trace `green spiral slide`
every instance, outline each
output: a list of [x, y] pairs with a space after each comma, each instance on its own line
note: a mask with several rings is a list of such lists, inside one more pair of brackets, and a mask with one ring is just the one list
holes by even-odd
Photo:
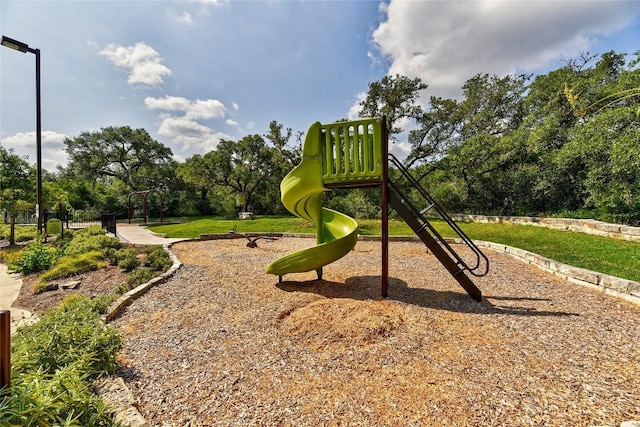
[[317, 245], [297, 251], [275, 261], [266, 268], [267, 273], [282, 276], [288, 273], [297, 273], [317, 270], [321, 279], [321, 267], [339, 259], [351, 251], [357, 242], [357, 223], [353, 218], [333, 210], [322, 207], [323, 193], [328, 190], [323, 184], [323, 159], [320, 122], [316, 122], [310, 126], [305, 139], [301, 163], [292, 170], [281, 182], [281, 199], [284, 205], [290, 212], [299, 217], [317, 223]]

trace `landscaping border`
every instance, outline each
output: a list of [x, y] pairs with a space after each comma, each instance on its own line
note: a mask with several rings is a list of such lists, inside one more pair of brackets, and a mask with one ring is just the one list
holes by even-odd
[[573, 231], [578, 232], [612, 238], [621, 240], [640, 241], [640, 227], [608, 223], [592, 219], [547, 218], [536, 217], [504, 216], [492, 216], [457, 214], [452, 214], [451, 217], [454, 221], [486, 223], [505, 223], [538, 226], [552, 229]]

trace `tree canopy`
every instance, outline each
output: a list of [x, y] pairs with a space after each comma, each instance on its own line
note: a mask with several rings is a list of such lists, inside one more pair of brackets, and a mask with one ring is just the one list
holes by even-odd
[[[475, 74], [461, 86], [460, 98], [431, 97], [423, 101], [428, 85], [419, 79], [395, 74], [370, 83], [368, 92], [360, 104], [360, 117], [386, 115], [392, 141], [407, 135], [411, 150], [403, 162], [447, 210], [464, 213], [518, 215], [583, 215], [627, 223], [640, 223], [640, 50], [628, 60], [626, 53], [607, 52], [599, 56], [586, 53], [557, 69], [538, 76]], [[124, 126], [104, 128], [96, 132], [84, 132], [65, 141], [70, 164], [54, 173], [45, 174], [45, 209], [61, 203], [77, 209], [90, 206], [125, 213], [128, 192], [154, 188], [165, 192], [165, 215], [233, 214], [239, 209], [251, 209], [258, 214], [282, 213], [279, 184], [283, 176], [300, 162], [302, 132], [296, 132], [273, 120], [263, 134], [247, 135], [237, 141], [221, 140], [215, 150], [195, 154], [180, 163], [172, 159], [171, 149], [150, 137], [147, 131]], [[3, 149], [2, 209], [14, 210], [18, 201], [33, 203], [30, 183], [34, 175], [26, 163]], [[378, 216], [379, 192], [342, 190], [327, 195], [327, 204], [352, 211], [353, 215]], [[244, 196], [242, 206], [236, 206], [237, 195]]]
[[10, 245], [15, 244], [15, 227], [16, 213], [21, 210], [33, 209], [35, 198], [35, 182], [31, 177], [33, 174], [29, 165], [26, 160], [0, 145], [0, 209], [8, 213], [10, 221], [10, 232], [9, 241]]

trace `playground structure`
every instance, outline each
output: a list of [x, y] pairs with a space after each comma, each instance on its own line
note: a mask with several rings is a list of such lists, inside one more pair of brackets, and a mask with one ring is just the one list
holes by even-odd
[[[309, 127], [303, 147], [302, 160], [281, 182], [281, 199], [285, 207], [296, 216], [313, 222], [317, 224], [316, 246], [300, 250], [279, 259], [268, 266], [265, 272], [278, 275], [281, 282], [284, 274], [316, 270], [320, 281], [324, 266], [341, 258], [354, 248], [358, 238], [357, 231], [358, 225], [355, 219], [336, 211], [322, 207], [323, 193], [336, 188], [350, 188], [381, 187], [382, 230], [381, 235], [382, 254], [381, 291], [383, 297], [388, 297], [388, 228], [389, 206], [393, 208], [473, 299], [480, 301], [483, 295], [466, 273], [479, 277], [488, 273], [489, 261], [485, 255], [428, 193], [394, 155], [388, 153], [388, 134], [385, 117], [326, 124], [315, 122]], [[426, 218], [428, 213], [436, 214], [446, 222], [471, 252], [470, 256], [461, 257]], [[399, 183], [402, 179], [423, 198], [426, 205], [423, 209], [418, 208], [408, 195], [403, 192]], [[390, 180], [389, 165], [397, 170], [401, 180]]]
[[131, 193], [128, 198], [128, 223], [131, 224], [132, 212], [132, 204], [131, 200], [134, 195], [136, 196], [143, 195], [143, 216], [145, 225], [148, 221], [148, 197], [149, 193], [154, 192], [158, 194], [160, 198], [160, 212], [159, 216], [160, 218], [160, 222], [163, 222], [163, 198], [162, 193], [158, 190], [152, 189], [148, 189], [150, 190], [136, 191]]

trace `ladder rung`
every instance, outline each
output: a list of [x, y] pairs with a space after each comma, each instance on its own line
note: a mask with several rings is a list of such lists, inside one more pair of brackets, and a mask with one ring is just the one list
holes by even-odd
[[421, 211], [420, 212], [421, 215], [423, 215], [427, 212], [432, 208], [433, 208], [435, 204], [433, 203], [430, 204], [430, 205], [426, 207]]
[[415, 231], [416, 234], [422, 231], [427, 227], [428, 223], [426, 222], [425, 222], [416, 230]]

